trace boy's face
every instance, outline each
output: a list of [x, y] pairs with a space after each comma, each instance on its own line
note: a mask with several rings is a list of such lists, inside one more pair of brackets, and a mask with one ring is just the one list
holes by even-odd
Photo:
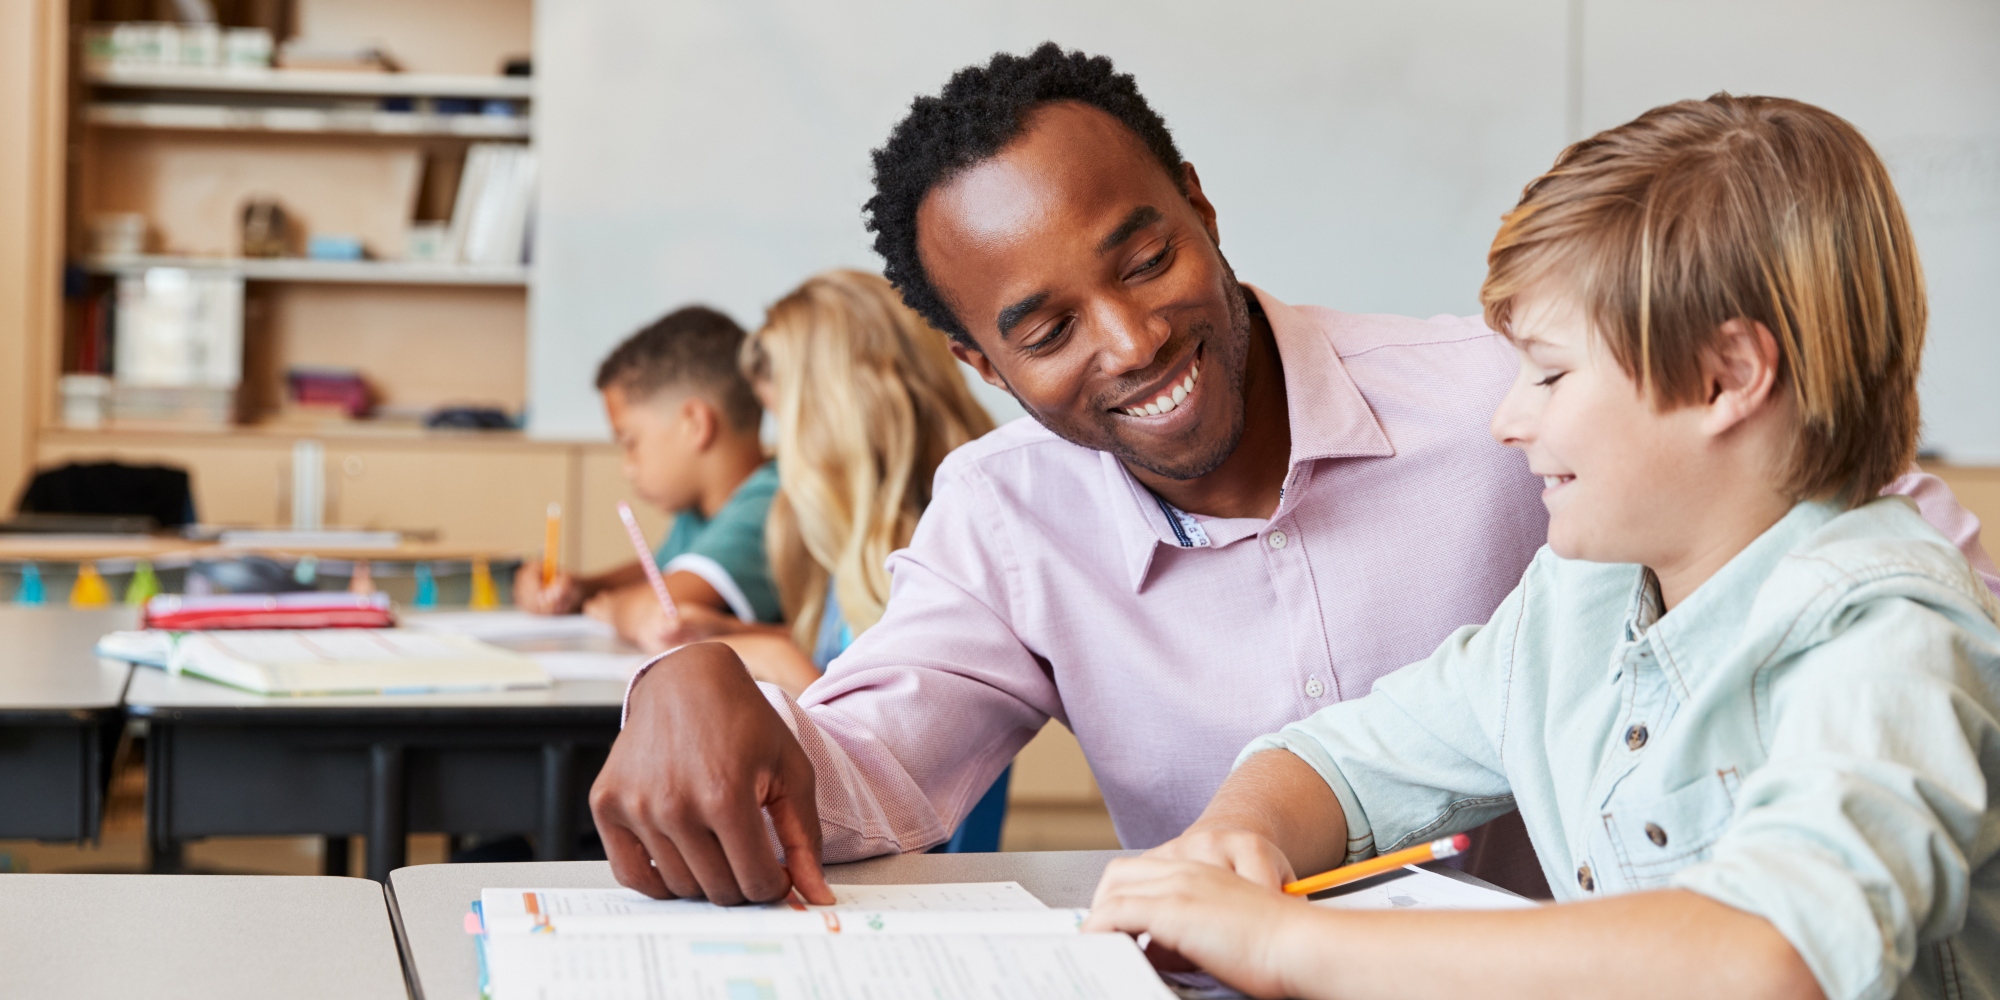
[[1700, 407], [1678, 407], [1660, 413], [1592, 333], [1582, 310], [1567, 296], [1531, 294], [1516, 305], [1513, 336], [1522, 361], [1518, 377], [1492, 419], [1492, 435], [1503, 444], [1525, 451], [1531, 470], [1545, 480], [1543, 500], [1550, 514], [1548, 543], [1563, 558], [1657, 566], [1676, 558], [1699, 539], [1687, 511], [1700, 505], [1691, 494], [1704, 489], [1703, 434]]
[[699, 428], [686, 412], [686, 395], [666, 388], [645, 397], [630, 398], [621, 386], [614, 385], [603, 392], [604, 405], [623, 457], [623, 472], [639, 499], [663, 511], [674, 512], [693, 506], [699, 498], [696, 461], [701, 452]]

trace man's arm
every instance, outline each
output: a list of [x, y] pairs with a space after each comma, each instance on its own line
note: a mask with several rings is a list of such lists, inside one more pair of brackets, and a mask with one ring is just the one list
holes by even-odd
[[[817, 860], [840, 861], [922, 849], [941, 842], [1021, 748], [1061, 706], [1054, 682], [1009, 625], [1007, 582], [1005, 519], [974, 504], [966, 489], [941, 475], [937, 492], [910, 548], [892, 558], [892, 592], [887, 611], [796, 703], [773, 686], [757, 690], [733, 652], [707, 644], [678, 651], [641, 676], [631, 691], [626, 725], [592, 793], [593, 809], [620, 882], [651, 894], [706, 895], [713, 899], [770, 898], [787, 884], [818, 881]], [[811, 818], [811, 842], [777, 828], [786, 856], [782, 866], [767, 839], [760, 850], [732, 835], [759, 809]], [[727, 665], [736, 683], [713, 676]]]

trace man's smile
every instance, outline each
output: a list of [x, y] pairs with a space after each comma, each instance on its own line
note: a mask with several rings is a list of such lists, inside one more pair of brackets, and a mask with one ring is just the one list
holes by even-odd
[[1110, 408], [1115, 412], [1125, 417], [1142, 420], [1166, 415], [1176, 410], [1195, 391], [1199, 381], [1202, 348], [1198, 346], [1184, 362], [1145, 390], [1132, 394], [1125, 403]]

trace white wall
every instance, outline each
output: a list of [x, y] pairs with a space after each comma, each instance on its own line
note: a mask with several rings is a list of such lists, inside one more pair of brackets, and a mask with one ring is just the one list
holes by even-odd
[[1822, 105], [1856, 123], [1891, 167], [1918, 241], [1931, 295], [1931, 320], [1924, 375], [1925, 445], [1959, 462], [2000, 465], [2000, 3], [1988, 0], [1694, 0], [1590, 0], [1583, 19], [1582, 125], [1591, 132], [1618, 124], [1659, 103], [1721, 91], [1786, 95]]
[[878, 267], [858, 212], [870, 192], [868, 157], [916, 94], [934, 92], [952, 71], [1001, 49], [1021, 53], [1046, 39], [1114, 57], [1162, 113], [1219, 208], [1224, 250], [1242, 278], [1287, 299], [1358, 311], [1471, 313], [1496, 219], [1569, 138], [1615, 124], [1663, 101], [1727, 90], [1798, 95], [1851, 117], [1882, 146], [1910, 206], [1932, 283], [1934, 319], [1926, 385], [1930, 442], [1960, 459], [2000, 461], [2000, 339], [1992, 334], [2000, 249], [2000, 5], [1990, 0], [1413, 0], [1267, 0], [1229, 5], [1189, 0], [844, 0], [840, 4], [748, 0], [554, 0], [537, 5], [537, 137], [544, 173], [532, 309], [531, 429], [543, 437], [597, 437], [604, 432], [589, 378], [598, 359], [627, 332], [680, 303], [705, 300], [754, 325], [765, 305], [810, 273], [830, 266]]
[[868, 156], [917, 94], [935, 92], [951, 72], [1001, 49], [1022, 53], [1046, 39], [1114, 56], [1166, 118], [1220, 210], [1224, 249], [1241, 277], [1292, 300], [1399, 313], [1472, 312], [1486, 244], [1499, 214], [1563, 142], [1563, 0], [1493, 5], [1472, 0], [1218, 4], [1201, 0], [777, 2], [738, 0], [566, 0], [538, 4], [536, 129], [543, 165], [531, 352], [531, 428], [544, 437], [597, 436], [603, 426], [589, 385], [592, 366], [621, 336], [668, 308], [690, 300], [710, 301], [751, 325], [767, 304], [813, 271], [839, 265], [878, 268], [858, 211], [870, 193]]

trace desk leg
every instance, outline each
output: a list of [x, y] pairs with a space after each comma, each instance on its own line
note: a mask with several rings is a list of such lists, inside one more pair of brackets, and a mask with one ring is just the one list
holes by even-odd
[[182, 844], [172, 836], [171, 821], [173, 727], [155, 720], [149, 725], [146, 740], [144, 807], [145, 834], [149, 849], [147, 870], [152, 873], [177, 873], [183, 869]]
[[543, 764], [542, 817], [535, 850], [537, 861], [571, 860], [574, 854], [577, 835], [573, 821], [573, 800], [575, 788], [573, 743], [562, 742], [543, 745]]
[[403, 746], [392, 744], [376, 744], [371, 749], [371, 796], [366, 865], [366, 877], [385, 883], [390, 872], [405, 865], [407, 841], [405, 752]]
[[323, 848], [321, 874], [329, 876], [347, 876], [349, 872], [349, 865], [351, 853], [351, 842], [348, 836], [325, 836], [323, 840]]

